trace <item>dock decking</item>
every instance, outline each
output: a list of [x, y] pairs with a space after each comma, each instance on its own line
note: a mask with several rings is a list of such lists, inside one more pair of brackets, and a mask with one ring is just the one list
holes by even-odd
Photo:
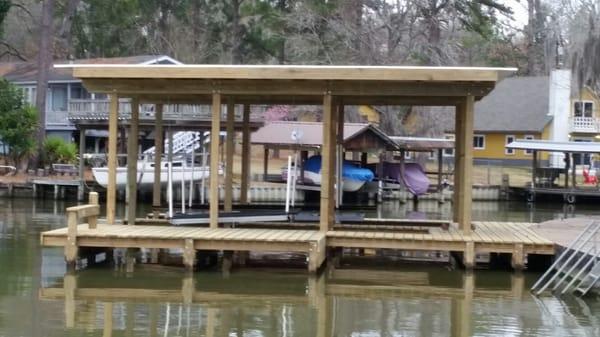
[[246, 228], [198, 228], [167, 226], [98, 225], [94, 229], [85, 224], [79, 224], [69, 240], [69, 228], [61, 228], [42, 233], [41, 240], [43, 246], [66, 246], [116, 248], [182, 248], [184, 252], [184, 265], [193, 268], [196, 250], [268, 251], [308, 253], [309, 271], [316, 271], [326, 258], [326, 247], [359, 248], [382, 248], [395, 249], [463, 252], [465, 265], [473, 266], [476, 253], [509, 253], [513, 255], [512, 261], [514, 268], [523, 268], [527, 254], [554, 255], [554, 243], [531, 230], [532, 223], [500, 222], [474, 222], [472, 234], [465, 234], [453, 225], [446, 229], [435, 227], [411, 226], [383, 232], [360, 228], [328, 231], [325, 234], [317, 230]]

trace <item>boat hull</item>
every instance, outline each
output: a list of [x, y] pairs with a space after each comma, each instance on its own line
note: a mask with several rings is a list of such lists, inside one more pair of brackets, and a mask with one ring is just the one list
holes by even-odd
[[[342, 190], [345, 192], [355, 192], [359, 190], [365, 183], [365, 181], [361, 181], [345, 177], [342, 180]], [[314, 184], [315, 185], [321, 185], [321, 174], [309, 171], [305, 171], [304, 174], [305, 182]]]
[[[182, 179], [187, 182], [191, 180], [198, 181], [209, 178], [210, 172], [208, 167], [181, 167], [174, 167], [172, 175], [173, 184], [177, 184], [181, 182]], [[137, 176], [138, 188], [142, 188], [151, 187], [154, 182], [154, 167], [148, 167], [143, 169], [138, 168]], [[98, 184], [105, 188], [108, 186], [108, 167], [100, 167], [98, 168], [92, 168], [92, 171], [94, 178]], [[127, 168], [118, 166], [116, 176], [116, 185], [117, 189], [124, 189], [127, 184]], [[162, 185], [166, 185], [168, 182], [168, 172], [166, 168], [161, 169], [160, 180]], [[218, 174], [222, 174], [221, 170]]]

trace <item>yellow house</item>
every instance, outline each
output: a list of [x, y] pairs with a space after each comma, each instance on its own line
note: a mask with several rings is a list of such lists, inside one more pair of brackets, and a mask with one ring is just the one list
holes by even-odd
[[[518, 77], [508, 78], [498, 83], [495, 89], [487, 96], [475, 104], [475, 113], [473, 147], [475, 163], [495, 163], [505, 165], [531, 165], [531, 152], [524, 150], [505, 149], [505, 145], [517, 139], [548, 139], [552, 117], [548, 115], [549, 107], [549, 77], [545, 76], [538, 77]], [[447, 138], [453, 138], [453, 127], [448, 130]], [[453, 155], [449, 151], [446, 155]]]

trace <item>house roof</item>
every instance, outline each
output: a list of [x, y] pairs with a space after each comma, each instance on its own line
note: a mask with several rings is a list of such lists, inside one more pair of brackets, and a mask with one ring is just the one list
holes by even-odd
[[[264, 145], [274, 147], [292, 148], [299, 147], [308, 147], [319, 148], [323, 143], [322, 122], [275, 121], [267, 124], [252, 134], [251, 143], [259, 145]], [[372, 124], [360, 123], [344, 123], [344, 144], [346, 148], [354, 148], [354, 141], [363, 141], [358, 139], [367, 133], [371, 134], [377, 139], [380, 146], [390, 149], [395, 149], [396, 145], [393, 141], [378, 128]]]
[[510, 149], [535, 150], [553, 152], [587, 153], [600, 153], [600, 144], [595, 142], [560, 142], [541, 140], [529, 140], [519, 139], [505, 146]]
[[[137, 65], [160, 64], [181, 64], [181, 63], [167, 56], [161, 55], [139, 55], [137, 56], [106, 58], [98, 58], [84, 59], [69, 61], [55, 61], [55, 64], [78, 64], [82, 65], [105, 64], [124, 64]], [[36, 62], [6, 62], [0, 64], [0, 75], [9, 81], [18, 83], [33, 82], [37, 82], [37, 71], [38, 67]], [[75, 81], [80, 81], [73, 76], [73, 72], [71, 68], [50, 67], [48, 77], [48, 82]]]
[[[486, 96], [479, 101], [475, 103], [474, 122], [474, 132], [542, 132], [545, 126], [551, 121], [552, 117], [548, 116], [549, 106], [549, 77], [545, 76], [541, 77], [515, 77], [507, 78], [497, 83], [496, 87]], [[454, 125], [450, 125], [450, 131], [454, 131]]]

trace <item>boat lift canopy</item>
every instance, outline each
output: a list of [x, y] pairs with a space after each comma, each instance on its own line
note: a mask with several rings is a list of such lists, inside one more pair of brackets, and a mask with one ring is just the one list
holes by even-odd
[[600, 153], [600, 143], [590, 142], [560, 142], [541, 140], [524, 140], [520, 139], [512, 142], [505, 147], [511, 149], [554, 152], [579, 153]]

